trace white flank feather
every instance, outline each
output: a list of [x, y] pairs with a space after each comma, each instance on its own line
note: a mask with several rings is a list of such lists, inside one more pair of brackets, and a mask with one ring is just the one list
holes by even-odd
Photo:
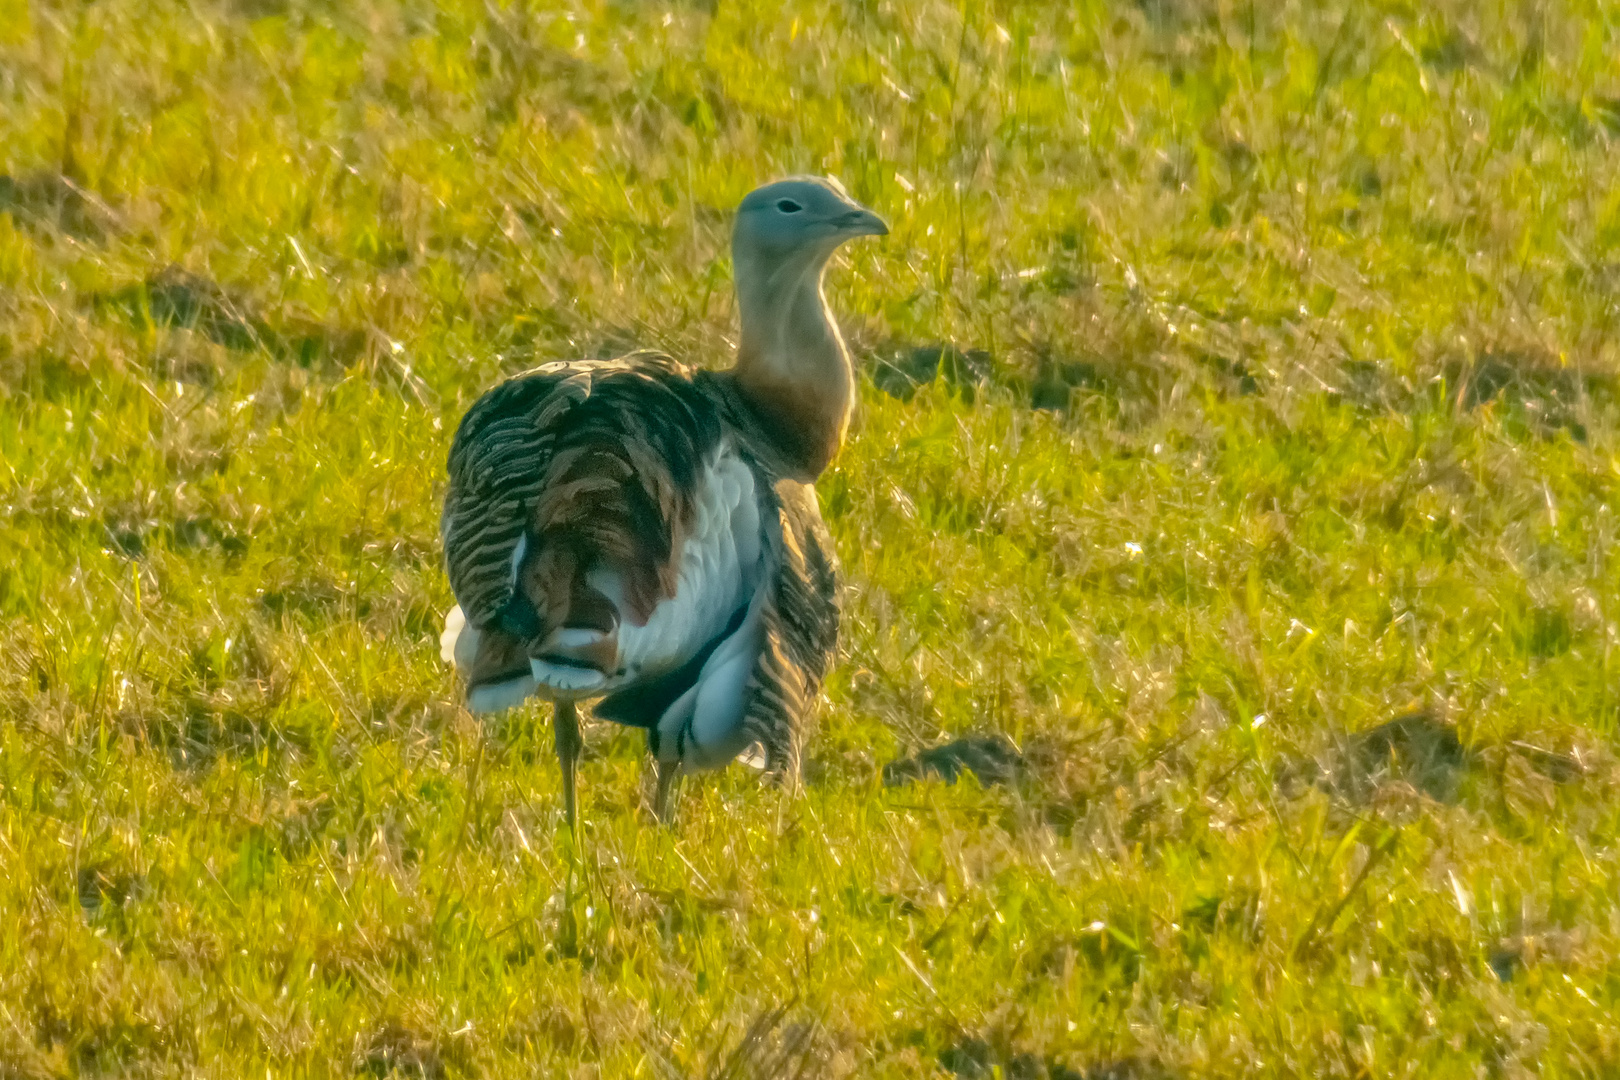
[[536, 680], [528, 676], [521, 676], [501, 683], [483, 685], [473, 689], [468, 696], [468, 710], [475, 714], [499, 712], [518, 707], [537, 690]]
[[566, 664], [561, 664], [531, 657], [530, 663], [534, 682], [545, 689], [548, 697], [564, 700], [595, 695], [607, 684], [607, 677], [598, 669]]
[[468, 626], [462, 608], [458, 605], [446, 612], [444, 629], [440, 638], [440, 654], [443, 661], [462, 670], [470, 669], [476, 654], [480, 634], [476, 628]]
[[679, 758], [684, 770], [719, 768], [733, 759], [750, 745], [742, 725], [745, 709], [744, 693], [748, 678], [763, 642], [763, 608], [767, 585], [759, 583], [742, 624], [714, 650], [702, 668], [696, 682], [669, 707], [658, 721], [660, 757], [670, 761]]
[[624, 601], [622, 581], [617, 571], [598, 568], [588, 575], [587, 582], [610, 599], [620, 611], [618, 644], [622, 681], [634, 680], [642, 671], [656, 672], [678, 666], [724, 630], [733, 613], [753, 592], [758, 578], [761, 547], [760, 520], [752, 471], [729, 447], [723, 445], [699, 482], [695, 500], [695, 520], [680, 552], [675, 594], [661, 601], [643, 626], [632, 624]]
[[510, 582], [514, 590], [518, 587], [519, 577], [524, 557], [527, 551], [528, 543], [528, 537], [526, 533], [521, 533], [514, 548], [510, 564], [511, 577]]

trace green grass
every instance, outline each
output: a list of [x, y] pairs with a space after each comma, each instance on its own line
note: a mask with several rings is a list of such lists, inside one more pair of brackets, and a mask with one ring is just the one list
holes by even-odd
[[[318, 0], [0, 3], [0, 676], [0, 1076], [952, 1076], [1054, 1080], [1221, 1076], [1613, 1076], [1620, 1071], [1620, 751], [1615, 487], [1620, 469], [1620, 15], [1615, 3], [929, 2]], [[548, 723], [538, 708], [481, 725], [463, 711], [435, 640], [448, 596], [435, 532], [444, 453], [459, 415], [493, 380], [538, 361], [650, 345], [720, 366], [732, 348], [728, 210], [755, 183], [795, 170], [834, 174], [892, 221], [891, 237], [849, 247], [828, 287], [868, 377], [854, 440], [819, 487], [846, 568], [846, 631], [797, 795], [733, 770], [684, 787], [675, 829], [651, 823], [642, 738], [607, 725], [589, 730], [578, 846], [563, 827]], [[1028, 763], [1017, 784], [882, 784], [884, 763], [964, 733], [1010, 735]], [[900, 384], [912, 347], [941, 342], [990, 354], [987, 377]]]

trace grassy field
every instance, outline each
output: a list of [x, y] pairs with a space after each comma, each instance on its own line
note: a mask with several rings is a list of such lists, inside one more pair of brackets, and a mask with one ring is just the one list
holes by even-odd
[[[0, 18], [0, 1076], [1087, 1078], [1620, 1076], [1620, 568], [1611, 554], [1620, 525], [1620, 4], [1578, 1], [1375, 3], [650, 0], [9, 1]], [[642, 737], [604, 724], [588, 730], [578, 844], [566, 832], [544, 711], [475, 723], [436, 651], [446, 586], [435, 527], [448, 437], [482, 388], [537, 361], [650, 345], [723, 366], [734, 337], [727, 241], [730, 207], [756, 182], [800, 170], [835, 175], [894, 226], [836, 263], [828, 289], [865, 372], [858, 430], [820, 492], [846, 567], [846, 631], [797, 795], [736, 769], [684, 788], [674, 829], [652, 823]], [[999, 733], [1023, 755], [1011, 783], [884, 783], [884, 764], [961, 736]]]

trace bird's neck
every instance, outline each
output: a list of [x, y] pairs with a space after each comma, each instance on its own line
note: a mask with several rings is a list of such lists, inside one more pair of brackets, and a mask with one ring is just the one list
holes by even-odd
[[821, 283], [827, 255], [817, 252], [766, 270], [743, 263], [737, 264], [737, 289], [741, 319], [741, 341], [733, 376], [742, 395], [755, 412], [766, 432], [805, 480], [812, 480], [826, 468], [844, 441], [855, 398], [855, 378], [846, 347], [822, 296]]

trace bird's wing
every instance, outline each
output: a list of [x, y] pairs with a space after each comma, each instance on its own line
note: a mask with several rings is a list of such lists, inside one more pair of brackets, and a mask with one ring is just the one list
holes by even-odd
[[476, 709], [513, 705], [546, 680], [552, 691], [580, 696], [607, 691], [621, 665], [618, 650], [620, 624], [643, 627], [678, 590], [686, 534], [703, 521], [700, 504], [723, 433], [716, 409], [681, 366], [661, 355], [643, 353], [614, 361], [553, 363], [509, 380], [485, 395], [466, 415], [449, 452], [449, 481], [441, 525], [448, 575], [458, 601], [462, 626], [452, 641], [449, 618], [444, 649], [467, 673], [470, 703]]
[[544, 485], [557, 438], [571, 409], [589, 397], [598, 366], [571, 361], [548, 364], [511, 378], [483, 395], [465, 415], [454, 437], [448, 460], [448, 484], [440, 522], [449, 580], [459, 603], [459, 621], [477, 628], [490, 624], [511, 599], [515, 589], [513, 563], [535, 504]]
[[779, 534], [762, 615], [762, 643], [748, 677], [744, 720], [745, 746], [757, 742], [763, 750], [767, 769], [797, 776], [804, 729], [835, 653], [840, 617], [835, 549], [820, 513], [814, 486], [784, 479], [775, 486]]

